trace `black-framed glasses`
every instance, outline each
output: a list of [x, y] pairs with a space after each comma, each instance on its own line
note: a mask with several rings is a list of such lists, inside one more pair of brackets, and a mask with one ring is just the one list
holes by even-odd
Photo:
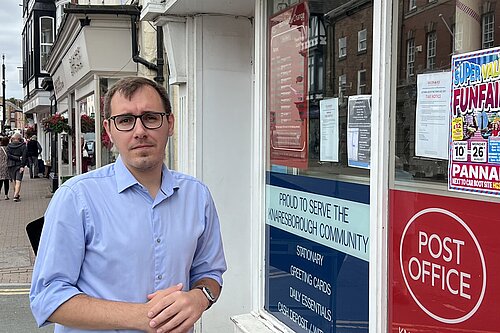
[[131, 131], [135, 126], [137, 118], [140, 118], [142, 123], [145, 128], [150, 129], [157, 129], [161, 127], [163, 123], [163, 117], [168, 116], [166, 112], [153, 112], [149, 111], [139, 115], [125, 114], [112, 116], [107, 119], [113, 120], [115, 127], [119, 131]]

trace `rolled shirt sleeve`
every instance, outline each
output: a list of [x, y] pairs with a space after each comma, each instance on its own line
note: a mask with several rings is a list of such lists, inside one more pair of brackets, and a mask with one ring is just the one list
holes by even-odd
[[191, 285], [195, 282], [203, 278], [210, 278], [218, 282], [221, 287], [223, 284], [222, 275], [227, 269], [224, 253], [219, 221], [218, 216], [214, 202], [208, 188], [204, 186], [205, 204], [205, 221], [204, 230], [199, 238], [191, 270], [191, 277], [190, 281]]
[[30, 299], [32, 312], [39, 327], [48, 324], [47, 320], [58, 307], [72, 297], [82, 292], [76, 287], [85, 250], [84, 215], [85, 211], [82, 207], [82, 202], [78, 200], [77, 196], [69, 187], [61, 186], [52, 198], [45, 215], [45, 220], [34, 268], [30, 293]]
[[[219, 221], [214, 203], [207, 187], [193, 177], [170, 171], [163, 166], [161, 191], [153, 198], [137, 181], [118, 158], [115, 163], [87, 173], [73, 177], [59, 188], [52, 199], [45, 215], [45, 223], [35, 264], [30, 295], [32, 312], [39, 326], [47, 324], [47, 320], [58, 307], [72, 297], [80, 293], [100, 299], [138, 303], [147, 302], [147, 294], [181, 283], [188, 289], [189, 285], [205, 277], [214, 279], [222, 286], [222, 274], [226, 270]], [[81, 332], [71, 328], [55, 327], [58, 332]]]

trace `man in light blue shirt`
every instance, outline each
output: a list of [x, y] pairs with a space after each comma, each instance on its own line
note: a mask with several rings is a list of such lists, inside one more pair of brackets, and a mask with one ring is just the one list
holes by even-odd
[[30, 296], [32, 311], [39, 326], [56, 322], [55, 332], [107, 332], [114, 330], [121, 332], [191, 332], [194, 324], [219, 296], [226, 267], [217, 212], [208, 188], [195, 178], [168, 170], [163, 163], [167, 141], [173, 132], [174, 120], [165, 89], [149, 79], [133, 77], [119, 80], [106, 95], [104, 128], [121, 155], [115, 163], [68, 180], [57, 190], [48, 207], [34, 270]]

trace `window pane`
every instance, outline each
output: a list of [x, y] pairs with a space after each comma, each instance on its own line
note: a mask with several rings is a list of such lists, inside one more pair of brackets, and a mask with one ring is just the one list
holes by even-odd
[[365, 30], [359, 31], [358, 34], [358, 51], [362, 51], [366, 50], [367, 45], [366, 40], [366, 28]]
[[427, 69], [431, 70], [435, 68], [436, 46], [436, 33], [432, 32], [428, 34], [427, 39]]
[[[351, 156], [352, 151], [348, 152], [348, 143], [352, 139], [347, 135], [348, 121], [349, 97], [359, 94], [371, 95], [371, 70], [363, 70], [361, 82], [358, 78], [358, 71], [371, 67], [371, 46], [368, 42], [371, 35], [372, 5], [370, 1], [353, 11], [326, 1], [318, 1], [318, 8], [332, 8], [322, 14], [312, 11], [308, 21], [308, 30], [324, 31], [324, 45], [309, 41], [303, 44], [310, 46], [306, 49], [298, 49], [292, 54], [292, 58], [279, 54], [285, 50], [289, 50], [292, 45], [280, 48], [281, 39], [271, 37], [271, 55], [271, 71], [278, 62], [287, 62], [279, 66], [290, 66], [282, 71], [270, 72], [271, 76], [279, 76], [279, 80], [270, 82], [270, 96], [275, 96], [269, 100], [271, 126], [270, 141], [273, 148], [271, 152], [271, 164], [288, 172], [319, 177], [334, 178], [350, 176], [361, 177], [359, 181], [365, 181], [369, 175], [370, 151], [369, 134], [362, 131], [357, 141], [359, 150], [355, 156]], [[337, 121], [338, 127], [337, 134], [338, 148], [336, 161], [321, 156], [321, 145], [330, 145], [321, 134], [320, 113], [320, 100], [333, 99], [338, 103], [339, 115]], [[309, 31], [302, 32], [300, 26], [291, 31], [296, 35], [289, 37], [295, 40], [312, 35]], [[274, 28], [277, 32], [282, 26], [272, 27], [280, 22], [270, 21], [271, 36]], [[368, 124], [371, 110], [366, 110], [366, 120]], [[366, 52], [358, 54], [358, 47], [363, 48]], [[349, 47], [348, 40], [356, 41]], [[367, 100], [366, 105], [371, 107], [371, 103]]]
[[482, 47], [484, 48], [488, 48], [493, 47], [494, 43], [494, 16], [493, 12], [488, 14], [484, 15], [482, 19]]
[[[451, 75], [451, 63], [452, 55], [499, 46], [495, 39], [495, 17], [500, 14], [500, 8], [487, 1], [434, 1], [432, 5], [419, 7], [417, 11], [408, 12], [405, 7], [400, 7], [399, 34], [397, 40], [403, 45], [398, 45], [397, 50], [405, 53], [397, 55], [397, 59], [406, 59], [406, 62], [398, 62], [398, 79], [395, 121], [395, 179], [413, 183], [430, 182], [440, 184], [445, 190], [448, 179], [448, 161], [449, 149], [448, 126], [444, 127], [445, 136], [437, 135], [441, 130], [430, 130], [431, 119], [437, 120], [440, 126], [448, 122], [448, 117], [444, 120], [439, 117], [450, 115], [449, 101], [426, 101], [423, 92], [432, 75]], [[444, 108], [449, 112], [440, 114], [430, 110], [443, 110], [435, 103], [441, 103], [449, 105]], [[420, 112], [430, 112], [429, 117], [422, 117]], [[490, 119], [494, 120], [496, 116], [492, 110]], [[435, 147], [433, 152], [429, 149], [422, 149], [422, 147]], [[444, 154], [436, 153], [437, 150], [446, 152]], [[427, 110], [423, 103], [429, 102]], [[476, 113], [471, 119], [477, 119]]]
[[53, 19], [51, 18], [43, 17], [41, 18], [40, 29], [40, 43], [47, 43], [52, 44], [54, 40], [53, 27]]
[[[266, 235], [265, 300], [264, 309], [295, 332], [368, 332], [368, 246], [363, 245], [351, 251], [337, 243], [342, 242], [340, 233], [360, 244], [368, 240], [370, 231], [369, 210], [369, 184], [371, 153], [371, 92], [373, 1], [338, 1], [324, 0], [306, 1], [268, 0], [267, 92], [266, 105], [268, 123], [266, 137], [269, 148], [267, 152], [266, 207]], [[313, 249], [329, 260], [321, 265], [311, 266], [295, 251], [306, 248]], [[337, 229], [329, 229], [321, 240], [320, 224], [331, 226], [334, 219], [342, 220], [349, 216], [360, 216], [351, 225], [345, 219]], [[308, 205], [330, 207], [337, 210], [335, 218], [313, 216], [318, 208], [308, 209]], [[300, 279], [297, 274], [320, 277], [326, 287], [323, 291]], [[299, 293], [315, 301], [317, 311], [307, 307], [299, 300]], [[300, 326], [296, 315], [306, 318], [310, 324]], [[300, 197], [301, 207], [295, 205]]]
[[42, 70], [45, 70], [45, 66], [48, 59], [48, 55], [52, 46], [54, 39], [53, 28], [53, 24], [54, 20], [50, 17], [41, 17], [40, 20], [40, 66]]
[[409, 0], [409, 8], [407, 9], [412, 10], [415, 8], [416, 8], [416, 0]]
[[413, 38], [407, 41], [407, 78], [408, 78], [414, 75], [414, 71], [415, 53], [415, 41]]
[[346, 37], [342, 37], [338, 39], [339, 43], [339, 58], [341, 57], [345, 57], [347, 54], [347, 48], [346, 41], [347, 43]]
[[40, 50], [40, 61], [41, 69], [44, 70], [45, 70], [45, 65], [48, 59], [48, 57], [51, 47], [50, 45], [41, 45]]

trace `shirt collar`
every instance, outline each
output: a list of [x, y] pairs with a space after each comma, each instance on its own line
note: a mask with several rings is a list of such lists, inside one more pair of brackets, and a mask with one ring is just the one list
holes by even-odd
[[[114, 166], [116, 178], [117, 189], [118, 193], [122, 192], [136, 184], [140, 184], [139, 183], [127, 168], [123, 162], [120, 155], [116, 160]], [[171, 171], [163, 164], [162, 169], [162, 179], [160, 189], [167, 197], [171, 196], [179, 187], [179, 183], [177, 178], [175, 178]]]

